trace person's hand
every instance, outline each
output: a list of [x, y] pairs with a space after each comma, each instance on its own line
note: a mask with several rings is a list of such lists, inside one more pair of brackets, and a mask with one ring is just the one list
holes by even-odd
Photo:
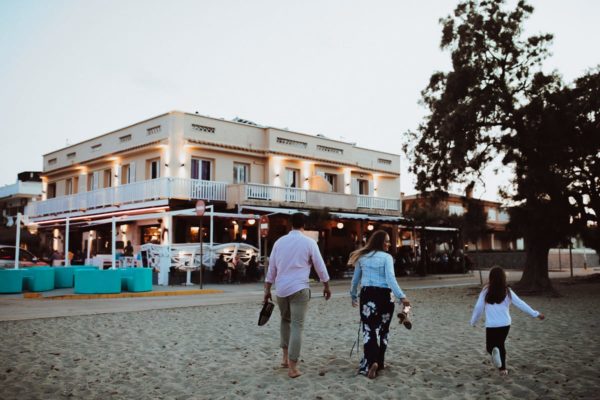
[[356, 308], [357, 306], [358, 308], [359, 304], [358, 300], [352, 300], [352, 307]]
[[270, 299], [272, 302], [272, 297], [271, 292], [270, 290], [265, 290], [263, 302], [263, 304], [266, 304]]
[[325, 298], [325, 300], [329, 300], [331, 297], [331, 292], [328, 283], [325, 283], [324, 285], [323, 294]]
[[541, 319], [539, 320], [544, 320], [545, 318], [544, 314], [543, 313], [539, 313], [538, 317], [537, 318]]
[[401, 301], [404, 307], [409, 306], [411, 305], [410, 301], [406, 298], [402, 298]]

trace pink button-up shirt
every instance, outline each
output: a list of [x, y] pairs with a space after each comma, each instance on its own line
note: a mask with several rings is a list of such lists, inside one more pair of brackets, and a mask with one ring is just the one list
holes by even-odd
[[309, 287], [309, 274], [312, 265], [315, 269], [322, 283], [326, 282], [330, 279], [317, 244], [314, 240], [304, 235], [301, 230], [292, 230], [286, 235], [278, 239], [274, 244], [269, 261], [269, 266], [265, 281], [272, 284], [275, 283], [276, 291], [276, 295], [280, 297], [287, 297], [301, 290]]

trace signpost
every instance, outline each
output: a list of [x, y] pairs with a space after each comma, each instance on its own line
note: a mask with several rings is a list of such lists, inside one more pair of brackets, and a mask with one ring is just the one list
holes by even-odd
[[[203, 287], [203, 216], [205, 212], [206, 208], [205, 202], [202, 200], [198, 200], [195, 207], [196, 215], [200, 217], [199, 240], [200, 238], [200, 262], [199, 279], [200, 289], [204, 288]], [[212, 225], [211, 228], [212, 230]]]
[[260, 236], [265, 239], [268, 235], [269, 227], [269, 217], [266, 215], [262, 215], [259, 220]]

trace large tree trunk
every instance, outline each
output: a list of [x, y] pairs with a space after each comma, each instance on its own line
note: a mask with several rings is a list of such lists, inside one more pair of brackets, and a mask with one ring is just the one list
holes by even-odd
[[521, 293], [526, 293], [555, 292], [549, 279], [548, 266], [548, 255], [550, 246], [532, 241], [526, 242], [526, 262], [521, 280], [517, 284], [516, 286]]

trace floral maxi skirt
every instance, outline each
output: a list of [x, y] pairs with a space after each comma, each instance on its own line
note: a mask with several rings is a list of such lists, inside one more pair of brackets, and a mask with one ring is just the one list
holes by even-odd
[[369, 369], [373, 363], [377, 363], [379, 370], [384, 368], [384, 362], [385, 352], [387, 348], [390, 323], [394, 313], [394, 304], [391, 298], [391, 290], [386, 288], [372, 287], [368, 286], [362, 288], [360, 295], [360, 313], [362, 325], [364, 349], [364, 353], [359, 366], [359, 374], [367, 375]]

